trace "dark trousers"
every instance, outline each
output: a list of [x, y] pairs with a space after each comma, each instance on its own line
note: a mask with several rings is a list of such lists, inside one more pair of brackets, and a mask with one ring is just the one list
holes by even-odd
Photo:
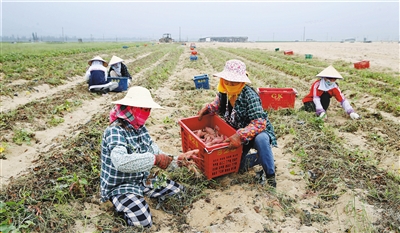
[[[321, 105], [326, 112], [330, 104], [330, 100], [332, 96], [327, 92], [324, 92], [320, 97]], [[308, 112], [316, 112], [316, 108], [315, 105], [313, 101], [309, 101], [311, 102], [305, 102], [303, 107], [302, 109]]]

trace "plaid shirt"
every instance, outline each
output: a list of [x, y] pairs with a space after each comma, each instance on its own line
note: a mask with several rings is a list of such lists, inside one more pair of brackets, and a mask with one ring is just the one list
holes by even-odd
[[224, 120], [234, 128], [236, 129], [242, 141], [247, 142], [252, 140], [255, 136], [264, 131], [267, 132], [271, 140], [272, 146], [277, 146], [277, 140], [274, 131], [274, 129], [268, 118], [268, 114], [263, 110], [260, 98], [256, 91], [255, 91], [250, 87], [246, 85], [242, 90], [236, 101], [233, 110], [227, 98], [226, 94], [218, 93], [214, 101], [207, 106], [210, 113], [217, 113], [222, 116]]
[[[124, 172], [117, 170], [112, 161], [110, 156], [113, 149], [117, 146], [126, 148], [127, 154], [135, 156], [135, 154], [139, 157], [147, 156], [151, 157], [146, 160], [154, 163], [154, 155], [157, 154], [163, 153], [152, 140], [145, 126], [143, 126], [136, 130], [132, 126], [128, 124], [129, 130], [124, 129], [122, 126], [118, 125], [119, 119], [105, 129], [102, 140], [101, 165], [100, 186], [101, 184], [101, 201], [105, 202], [111, 197], [118, 194], [133, 193], [139, 196], [143, 196], [143, 190], [147, 187], [152, 187], [156, 180], [148, 179], [150, 171], [153, 164], [145, 164], [150, 169], [146, 171], [132, 173], [130, 172]], [[136, 163], [133, 159], [132, 164]]]

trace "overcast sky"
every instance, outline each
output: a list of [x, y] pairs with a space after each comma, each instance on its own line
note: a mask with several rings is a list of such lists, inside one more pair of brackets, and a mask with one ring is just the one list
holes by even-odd
[[292, 1], [288, 2], [274, 1], [231, 1], [227, 2], [221, 1], [139, 1], [83, 1], [21, 1], [1, 0], [1, 36], [30, 37], [34, 31], [39, 36], [72, 37], [93, 38], [118, 38], [127, 37], [160, 39], [164, 33], [170, 33], [175, 40], [197, 40], [202, 37], [219, 36], [248, 36], [250, 41], [290, 41], [308, 39], [313, 39], [319, 41], [337, 41], [348, 38], [355, 38], [359, 40], [399, 40], [399, 1], [376, 1], [372, 2], [358, 1]]

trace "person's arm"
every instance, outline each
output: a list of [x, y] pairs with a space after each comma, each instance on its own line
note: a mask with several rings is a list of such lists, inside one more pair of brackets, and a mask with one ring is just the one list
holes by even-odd
[[126, 141], [124, 134], [124, 129], [120, 127], [108, 127], [105, 138], [107, 146], [110, 151], [110, 158], [113, 164], [116, 169], [122, 172], [127, 172], [131, 173], [147, 171], [151, 169], [154, 164], [155, 160], [155, 156], [152, 152], [140, 153], [134, 153], [128, 154], [128, 148], [129, 146]]
[[110, 73], [110, 77], [118, 77], [118, 76], [114, 70], [111, 70]]
[[250, 141], [255, 138], [255, 137], [266, 129], [267, 121], [264, 119], [260, 118], [251, 121], [250, 124], [243, 128], [237, 130], [237, 134], [238, 134], [242, 142]]
[[201, 120], [204, 115], [209, 114], [213, 114], [217, 112], [219, 108], [220, 98], [219, 99], [219, 94], [217, 94], [213, 102], [207, 104], [199, 111], [197, 115], [199, 116], [199, 120]]
[[89, 82], [90, 76], [90, 72], [89, 68], [88, 68], [85, 74], [85, 79], [88, 83]]
[[318, 92], [319, 82], [315, 82], [312, 88], [313, 98], [313, 103], [315, 104], [316, 114], [318, 116], [320, 116], [325, 115], [325, 111], [322, 106], [320, 99], [320, 96], [318, 96]]
[[121, 67], [122, 71], [121, 73], [123, 77], [128, 77], [130, 79], [132, 78], [128, 70], [126, 65], [123, 63], [121, 63]]
[[354, 113], [354, 109], [351, 106], [349, 102], [345, 97], [344, 95], [338, 87], [332, 90], [333, 92], [332, 94], [339, 103], [340, 101], [340, 103], [342, 107], [346, 112], [349, 116], [353, 111]]
[[263, 118], [267, 117], [266, 116], [259, 97], [260, 96], [252, 94], [254, 95], [250, 95], [246, 98], [248, 99], [248, 103], [246, 107], [247, 115], [248, 119], [251, 119], [250, 123], [246, 126], [242, 128], [237, 130], [237, 134], [239, 135], [242, 142], [245, 142], [250, 141], [256, 137], [257, 135], [265, 130], [267, 126], [267, 120]]
[[354, 110], [347, 99], [346, 99], [344, 95], [340, 90], [339, 88], [335, 88], [333, 94], [338, 102], [340, 102], [342, 107], [347, 114], [353, 119], [359, 119], [360, 117]]
[[155, 160], [155, 155], [149, 152], [143, 153], [136, 153], [128, 154], [126, 147], [122, 146], [116, 146], [111, 152], [110, 157], [113, 164], [118, 171], [130, 173], [135, 173], [139, 172], [148, 171], [153, 167]]

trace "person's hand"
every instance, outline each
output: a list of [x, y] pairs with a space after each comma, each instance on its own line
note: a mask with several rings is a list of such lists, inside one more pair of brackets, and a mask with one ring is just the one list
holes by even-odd
[[201, 121], [203, 116], [209, 113], [208, 109], [208, 105], [207, 105], [201, 109], [198, 113], [197, 115], [199, 116], [198, 119], [200, 121]]
[[162, 169], [166, 169], [172, 161], [173, 158], [170, 156], [163, 154], [157, 154], [159, 155], [155, 155], [155, 162], [154, 164], [158, 167]]
[[241, 140], [239, 134], [236, 133], [234, 134], [225, 140], [224, 142], [228, 142], [229, 144], [228, 148], [231, 149], [235, 149], [241, 146]]
[[350, 112], [350, 117], [353, 119], [359, 119], [360, 117], [357, 113], [353, 112], [351, 114]]

